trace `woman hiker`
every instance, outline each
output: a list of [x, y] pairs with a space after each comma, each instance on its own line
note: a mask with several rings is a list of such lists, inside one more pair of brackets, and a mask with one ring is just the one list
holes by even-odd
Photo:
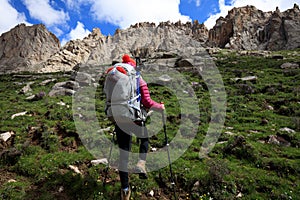
[[[146, 158], [148, 150], [149, 142], [147, 128], [137, 121], [133, 126], [132, 122], [130, 123], [119, 123], [115, 125], [115, 130], [118, 144], [120, 151], [119, 170], [119, 174], [121, 182], [121, 200], [130, 200], [131, 191], [129, 183], [128, 163], [129, 155], [131, 148], [132, 137], [131, 133], [133, 133], [138, 137], [140, 141], [139, 152], [139, 160], [136, 166], [136, 169], [140, 175], [140, 178], [147, 178], [145, 163], [146, 165]], [[160, 112], [163, 112], [165, 108], [163, 103], [158, 103], [151, 99], [149, 90], [146, 82], [140, 77], [139, 82], [141, 98], [141, 104], [145, 109], [149, 109]], [[122, 63], [130, 64], [131, 66], [136, 67], [136, 63], [129, 55], [125, 54], [122, 58]], [[140, 134], [143, 133], [143, 135]]]

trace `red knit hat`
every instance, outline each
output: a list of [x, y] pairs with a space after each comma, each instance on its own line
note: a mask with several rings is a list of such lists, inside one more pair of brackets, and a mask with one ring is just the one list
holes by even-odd
[[132, 58], [131, 59], [129, 55], [125, 54], [124, 54], [122, 58], [122, 62], [125, 63], [132, 65], [132, 66], [136, 67], [136, 63]]

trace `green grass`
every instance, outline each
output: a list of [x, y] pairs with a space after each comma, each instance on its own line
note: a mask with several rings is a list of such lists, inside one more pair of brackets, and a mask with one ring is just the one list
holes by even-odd
[[[216, 145], [206, 157], [200, 158], [199, 153], [210, 124], [212, 111], [210, 97], [207, 85], [201, 77], [187, 72], [182, 72], [188, 82], [198, 82], [200, 86], [193, 88], [199, 102], [200, 122], [198, 127], [191, 121], [186, 121], [184, 126], [179, 128], [177, 124], [181, 122], [181, 104], [188, 110], [194, 107], [180, 101], [171, 89], [150, 83], [151, 98], [159, 102], [164, 101], [168, 113], [167, 122], [167, 131], [170, 142], [174, 138], [176, 133], [180, 130], [182, 139], [192, 137], [188, 134], [195, 128], [197, 134], [188, 149], [172, 165], [175, 178], [177, 195], [184, 199], [234, 199], [239, 195], [244, 199], [297, 199], [300, 195], [300, 95], [300, 69], [283, 70], [279, 66], [285, 62], [293, 62], [300, 63], [299, 49], [295, 51], [281, 51], [272, 53], [284, 55], [285, 60], [276, 60], [271, 57], [241, 56], [234, 52], [222, 51], [216, 55], [216, 64], [224, 81], [227, 97], [226, 117], [224, 127]], [[0, 143], [0, 164], [1, 174], [0, 199], [118, 199], [120, 184], [117, 171], [109, 169], [108, 182], [103, 188], [104, 165], [93, 166], [90, 162], [95, 157], [83, 145], [73, 120], [72, 97], [45, 97], [37, 101], [25, 100], [26, 96], [18, 93], [26, 82], [34, 81], [31, 94], [42, 92], [48, 93], [55, 82], [40, 87], [39, 83], [49, 78], [55, 78], [56, 82], [68, 80], [62, 73], [33, 75], [25, 79], [14, 75], [0, 75], [0, 132], [14, 131], [15, 135], [6, 143]], [[173, 189], [171, 185], [169, 168], [166, 167], [158, 171], [150, 172], [148, 181], [140, 180], [137, 175], [131, 175], [130, 180], [133, 190], [132, 198], [137, 199], [150, 198], [149, 193], [154, 190], [155, 199], [172, 199]], [[88, 145], [98, 145], [106, 134], [111, 139], [112, 124], [104, 117], [104, 96], [102, 89], [103, 78], [95, 94], [96, 117], [101, 128], [111, 127], [111, 130], [104, 131], [105, 135], [99, 136], [91, 122], [94, 115], [90, 114], [92, 99], [84, 104], [86, 121], [80, 123], [80, 127], [88, 132], [84, 139], [90, 141]], [[156, 114], [148, 123], [159, 121], [150, 131], [159, 131], [157, 135], [150, 138], [151, 147], [159, 148], [164, 146], [164, 137], [160, 115]], [[291, 146], [284, 146], [266, 143], [270, 135], [280, 136], [289, 141]], [[234, 77], [257, 76], [257, 80], [252, 82], [232, 81]], [[12, 119], [12, 114], [27, 111], [26, 115]], [[296, 133], [287, 133], [279, 130], [285, 127], [293, 129]], [[76, 174], [68, 165], [77, 166], [82, 174]], [[138, 152], [137, 144], [133, 143], [133, 151]], [[56, 104], [62, 101], [69, 106], [63, 106]], [[251, 88], [251, 92], [245, 92], [245, 86]], [[108, 152], [97, 152], [102, 155]], [[11, 178], [16, 181], [8, 182]]]

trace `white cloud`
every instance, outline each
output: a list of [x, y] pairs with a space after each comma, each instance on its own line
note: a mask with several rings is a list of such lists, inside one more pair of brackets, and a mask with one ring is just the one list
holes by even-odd
[[82, 5], [86, 5], [90, 4], [90, 1], [92, 0], [64, 0], [63, 2], [65, 3], [66, 7], [74, 12], [75, 12], [79, 13], [80, 11], [80, 9]]
[[157, 23], [170, 20], [168, 21], [175, 22], [181, 20], [182, 22], [191, 21], [190, 17], [182, 15], [179, 10], [180, 0], [143, 0], [106, 0], [89, 0], [92, 2], [92, 6], [91, 10], [95, 19], [106, 22], [111, 23], [120, 27], [123, 29], [129, 27], [129, 26], [138, 22], [153, 22]]
[[87, 35], [91, 33], [88, 29], [85, 29], [84, 24], [80, 23], [82, 22], [77, 22], [77, 25], [75, 29], [71, 30], [70, 34], [69, 32], [70, 38], [71, 39], [82, 39], [87, 36]]
[[10, 5], [9, 0], [0, 0], [0, 22], [0, 34], [8, 31], [12, 28], [21, 23], [30, 24], [26, 22], [26, 18], [24, 13], [20, 13], [14, 8]]
[[50, 5], [49, 0], [23, 0], [23, 2], [29, 11], [31, 17], [42, 22], [43, 23], [47, 26], [62, 25], [66, 24], [66, 23], [69, 19], [69, 15], [62, 10], [56, 10]]
[[76, 28], [71, 30], [69, 34], [68, 33], [67, 37], [63, 39], [61, 43], [63, 47], [66, 43], [67, 42], [70, 40], [78, 39], [82, 39], [87, 36], [91, 33], [88, 29], [85, 29], [84, 24], [78, 21], [77, 24]]
[[256, 8], [261, 10], [265, 12], [270, 11], [275, 11], [276, 7], [277, 7], [282, 11], [284, 11], [288, 9], [293, 8], [295, 2], [296, 3], [300, 6], [300, 0], [293, 0], [295, 1], [289, 0], [250, 0], [252, 1], [246, 0], [232, 0], [230, 5], [225, 5], [225, 0], [219, 0], [219, 2], [220, 12], [216, 14], [210, 16], [204, 23], [208, 29], [211, 29], [215, 24], [217, 19], [222, 16], [225, 17], [228, 13], [228, 11], [235, 7], [240, 7], [248, 5], [254, 5]]
[[225, 5], [225, 0], [219, 0], [219, 6], [220, 12], [216, 14], [210, 16], [204, 23], [207, 28], [210, 29], [216, 24], [216, 20], [220, 17], [223, 16], [224, 18], [227, 14], [229, 10], [233, 8], [233, 6], [229, 6]]

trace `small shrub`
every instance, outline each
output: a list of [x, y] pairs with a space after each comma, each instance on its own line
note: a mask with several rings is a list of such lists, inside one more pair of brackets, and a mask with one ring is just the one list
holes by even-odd
[[234, 198], [234, 196], [233, 189], [234, 185], [226, 180], [226, 176], [230, 174], [230, 171], [227, 162], [224, 162], [224, 160], [216, 159], [210, 159], [212, 160], [207, 160], [206, 164], [208, 169], [208, 174], [202, 178], [199, 182], [198, 191], [198, 196], [200, 195], [201, 196], [209, 194], [213, 199], [230, 199]]
[[257, 160], [257, 156], [256, 156], [254, 148], [249, 144], [247, 143], [245, 138], [242, 136], [237, 136], [232, 139], [233, 140], [228, 141], [228, 143], [226, 147], [224, 147], [223, 151], [225, 156], [228, 155], [233, 155], [239, 159], [242, 159], [247, 161], [252, 162]]
[[24, 198], [26, 195], [26, 190], [28, 189], [29, 185], [28, 183], [20, 181], [15, 182], [5, 183], [0, 190], [0, 199], [4, 199], [2, 200], [9, 199], [24, 199]]
[[54, 132], [50, 130], [45, 130], [42, 134], [42, 142], [41, 146], [45, 149], [51, 152], [55, 152], [59, 150], [60, 144], [60, 143], [58, 135]]

